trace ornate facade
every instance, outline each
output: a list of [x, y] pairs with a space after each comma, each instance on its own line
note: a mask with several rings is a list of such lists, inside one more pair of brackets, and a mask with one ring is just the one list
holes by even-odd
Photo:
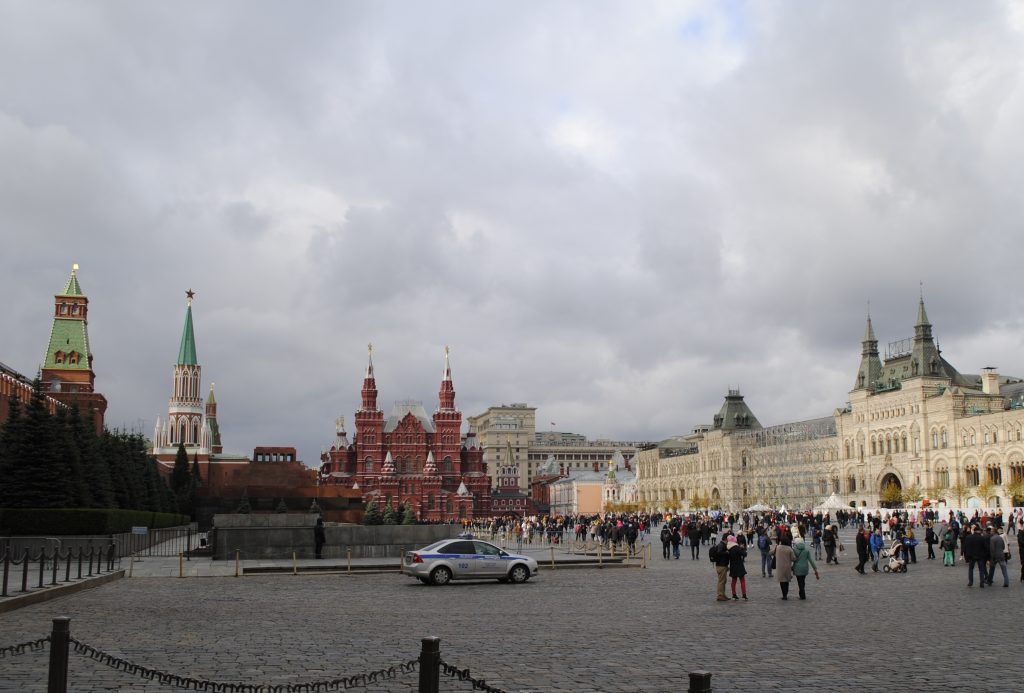
[[738, 390], [731, 390], [713, 424], [637, 454], [638, 486], [641, 503], [664, 508], [721, 507], [735, 510], [759, 502], [779, 507], [811, 508], [833, 492], [857, 507], [880, 507], [883, 491], [889, 484], [934, 500], [943, 500], [951, 507], [980, 508], [1007, 507], [1024, 495], [1024, 380], [998, 375], [992, 367], [977, 375], [963, 375], [944, 359], [934, 338], [922, 298], [912, 338], [890, 343], [883, 362], [869, 316], [862, 345], [861, 360], [848, 403], [828, 417], [764, 428], [745, 403]]
[[355, 415], [356, 429], [353, 442], [349, 443], [343, 419], [337, 421], [336, 440], [323, 455], [320, 472], [322, 483], [340, 485], [361, 490], [365, 502], [376, 501], [379, 507], [407, 504], [420, 520], [455, 521], [489, 516], [491, 511], [490, 480], [486, 474], [482, 451], [471, 432], [463, 442], [461, 434], [462, 413], [455, 408], [455, 394], [447, 349], [438, 400], [438, 408], [429, 419], [421, 403], [409, 401], [397, 402], [387, 420], [377, 405], [377, 391], [371, 348], [361, 394], [361, 406]]

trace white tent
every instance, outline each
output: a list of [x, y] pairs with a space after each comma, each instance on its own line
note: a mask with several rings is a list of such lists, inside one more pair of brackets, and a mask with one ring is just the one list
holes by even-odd
[[850, 509], [848, 505], [842, 502], [835, 492], [833, 493], [821, 503], [813, 509], [816, 511], [826, 512], [844, 509]]
[[769, 511], [773, 509], [768, 506], [760, 503], [748, 507], [744, 511], [760, 512]]

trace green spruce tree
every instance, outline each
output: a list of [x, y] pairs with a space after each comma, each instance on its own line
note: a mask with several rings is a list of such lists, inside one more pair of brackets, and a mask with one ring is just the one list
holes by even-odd
[[401, 520], [401, 525], [411, 525], [415, 524], [416, 520], [415, 514], [410, 504], [404, 504], [402, 509]]
[[377, 525], [381, 524], [381, 515], [375, 502], [372, 501], [367, 503], [365, 507], [363, 523], [365, 525]]
[[7, 489], [5, 506], [10, 507], [37, 508], [69, 508], [73, 501], [69, 489], [70, 466], [60, 443], [61, 436], [47, 406], [40, 379], [36, 378], [33, 387], [33, 395], [20, 422], [21, 434], [13, 437], [7, 451], [9, 456], [7, 476], [3, 480], [3, 486]]
[[385, 525], [396, 525], [396, 514], [394, 509], [390, 503], [385, 506], [381, 518], [381, 523]]
[[16, 451], [22, 444], [23, 428], [21, 403], [13, 394], [9, 401], [9, 415], [7, 421], [0, 423], [0, 507], [14, 507], [11, 503], [17, 490], [8, 482], [12, 473]]
[[84, 476], [91, 498], [90, 507], [105, 508], [115, 507], [114, 494], [109, 462], [100, 455], [99, 439], [90, 421], [88, 421], [79, 408], [75, 407], [70, 422], [74, 443], [78, 450]]

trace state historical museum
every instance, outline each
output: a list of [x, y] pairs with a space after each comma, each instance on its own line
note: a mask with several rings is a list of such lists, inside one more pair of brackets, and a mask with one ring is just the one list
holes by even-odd
[[482, 450], [472, 432], [461, 437], [462, 413], [455, 408], [455, 396], [447, 348], [437, 410], [429, 419], [421, 403], [408, 401], [397, 402], [387, 420], [377, 405], [377, 391], [371, 348], [361, 394], [361, 407], [355, 414], [356, 428], [353, 441], [349, 442], [342, 418], [338, 421], [336, 442], [322, 455], [321, 484], [340, 485], [361, 490], [364, 503], [375, 502], [382, 511], [388, 505], [397, 510], [400, 503], [409, 506], [420, 521], [467, 521], [491, 515], [490, 480], [486, 473]]

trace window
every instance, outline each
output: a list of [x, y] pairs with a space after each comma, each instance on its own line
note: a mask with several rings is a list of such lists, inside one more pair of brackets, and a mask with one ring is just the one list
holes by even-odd
[[54, 355], [54, 359], [55, 363], [62, 364], [65, 360], [65, 354], [61, 351], [57, 351]]
[[66, 303], [61, 303], [59, 313], [62, 315], [66, 315], [68, 312], [68, 307]]
[[949, 487], [949, 473], [947, 468], [941, 468], [936, 471], [936, 485], [940, 488], [945, 489]]
[[1002, 485], [1002, 477], [1001, 468], [997, 465], [993, 465], [988, 467], [988, 472], [989, 482], [994, 485]]
[[373, 473], [374, 469], [374, 463], [372, 458], [368, 456], [364, 461], [364, 473], [369, 474]]
[[942, 429], [941, 433], [942, 443], [942, 448], [948, 448], [948, 437], [946, 429]]
[[937, 449], [939, 446], [938, 440], [939, 440], [937, 432], [933, 432], [932, 435], [932, 445], [933, 449]]
[[969, 467], [965, 470], [966, 482], [969, 486], [977, 486], [979, 483], [979, 472], [977, 467]]

